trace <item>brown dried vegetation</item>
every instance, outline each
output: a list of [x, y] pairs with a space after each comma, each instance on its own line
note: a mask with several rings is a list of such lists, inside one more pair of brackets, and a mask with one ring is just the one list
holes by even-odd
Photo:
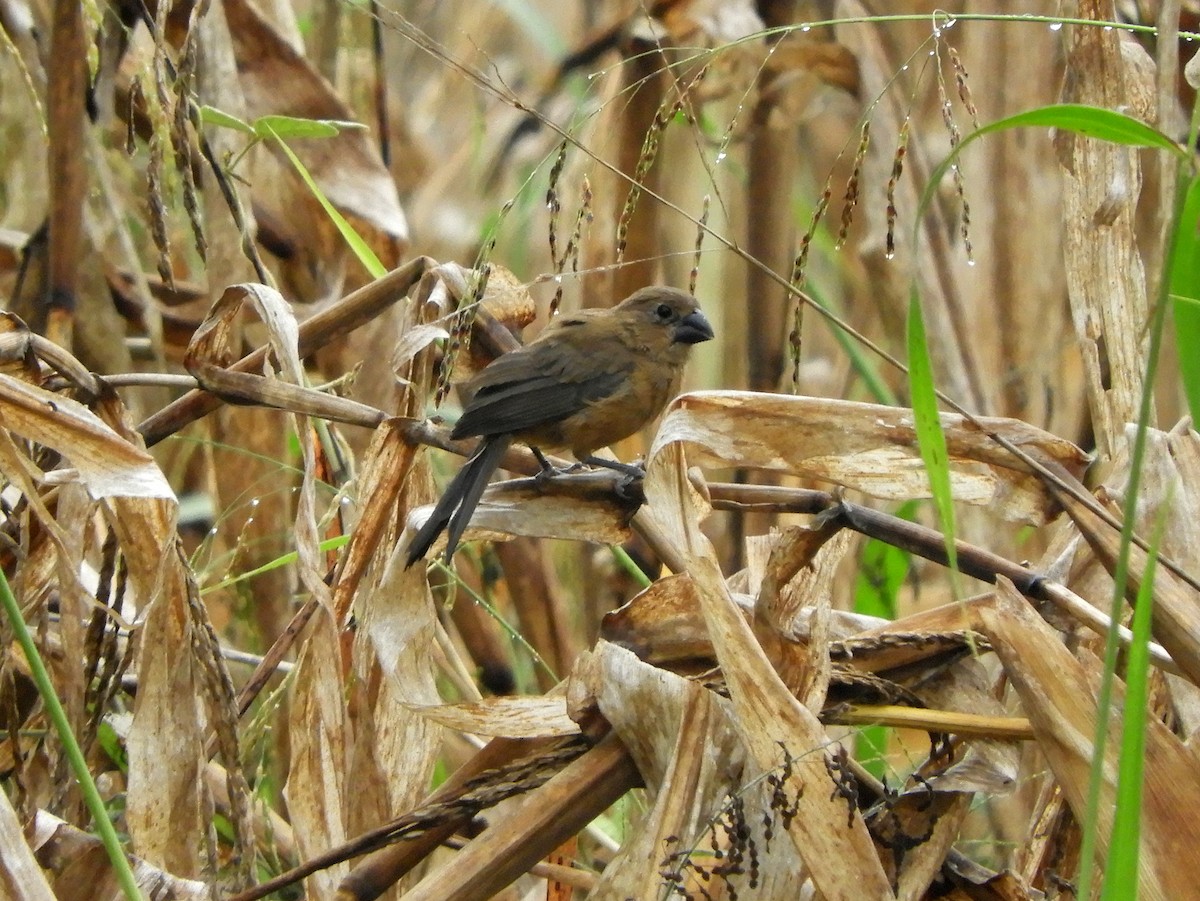
[[[1061, 99], [1112, 107], [1176, 132], [1174, 42], [1140, 44], [1117, 29], [949, 18], [926, 4], [730, 2], [250, 4], [80, 4], [75, 0], [0, 0], [0, 299], [0, 467], [4, 569], [148, 898], [480, 899], [1073, 898], [1124, 487], [1142, 383], [1171, 177], [1159, 161], [1122, 146], [1030, 130], [998, 133], [971, 149], [915, 229], [913, 218], [928, 172], [977, 124]], [[646, 479], [632, 488], [607, 471], [536, 480], [532, 454], [514, 449], [478, 512], [454, 567], [403, 568], [405, 534], [462, 447], [448, 439], [456, 386], [557, 306], [605, 305], [652, 281], [692, 287], [719, 333], [695, 355], [688, 392], [621, 459], [646, 458]], [[1145, 898], [1195, 898], [1200, 714], [1200, 446], [1169, 374], [1156, 389], [1156, 418], [1141, 476], [1139, 536], [1167, 509], [1157, 577], [1139, 888]], [[117, 886], [7, 619], [0, 626], [0, 897], [117, 898]], [[954, 598], [944, 543], [924, 505], [903, 519], [894, 508], [929, 495], [900, 367], [910, 286], [923, 301], [941, 391], [974, 415], [943, 414], [967, 599]], [[371, 129], [286, 139], [318, 187], [390, 271], [372, 279], [276, 143], [212, 125], [208, 106], [250, 123], [265, 115], [369, 122]], [[1098, 827], [1100, 860], [1110, 839], [1117, 745], [1108, 743]], [[1107, 22], [1114, 3], [1083, 0], [1062, 13]], [[1136, 597], [1148, 556], [1135, 548], [1127, 594]], [[885, 619], [854, 610], [870, 596], [896, 606]], [[1019, 0], [1001, 12], [1043, 14], [1045, 5]], [[890, 573], [877, 567], [882, 546], [900, 550]], [[911, 21], [871, 21], [902, 10], [925, 14]]]

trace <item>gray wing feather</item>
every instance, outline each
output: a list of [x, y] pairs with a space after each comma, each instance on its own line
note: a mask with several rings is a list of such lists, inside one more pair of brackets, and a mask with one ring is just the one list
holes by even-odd
[[[598, 369], [593, 359], [589, 365], [574, 365], [583, 354], [602, 356], [605, 352], [604, 347], [594, 347], [586, 351], [561, 345], [551, 349], [535, 343], [521, 350], [498, 358], [478, 376], [475, 383], [476, 392], [452, 432], [454, 438], [510, 433], [564, 420], [587, 406], [616, 392], [624, 381], [628, 366], [613, 365]], [[587, 372], [587, 378], [572, 377], [572, 373]]]

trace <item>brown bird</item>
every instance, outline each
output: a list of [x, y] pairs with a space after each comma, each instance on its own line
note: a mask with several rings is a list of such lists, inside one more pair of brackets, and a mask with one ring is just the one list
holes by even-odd
[[528, 443], [547, 471], [552, 471], [541, 451], [570, 450], [579, 462], [612, 467], [612, 462], [594, 457], [594, 451], [631, 435], [654, 418], [679, 390], [683, 367], [692, 345], [714, 338], [713, 329], [691, 295], [673, 288], [657, 286], [640, 289], [614, 308], [586, 310], [558, 317], [530, 344], [496, 359], [474, 379], [472, 396], [450, 437], [483, 436], [478, 447], [447, 488], [427, 521], [414, 536], [408, 551], [408, 567], [423, 557], [441, 532], [449, 526], [445, 560], [449, 561], [491, 476], [514, 439]]

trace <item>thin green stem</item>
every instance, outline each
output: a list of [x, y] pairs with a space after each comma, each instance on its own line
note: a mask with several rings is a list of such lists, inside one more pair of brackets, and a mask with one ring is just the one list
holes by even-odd
[[48, 716], [58, 734], [95, 826], [95, 831], [107, 852], [119, 883], [128, 901], [142, 901], [142, 896], [102, 799], [89, 771], [82, 751], [72, 731], [65, 711], [56, 693], [51, 680], [4, 573], [0, 570], [0, 602], [3, 606], [29, 665], [32, 678], [40, 693]]

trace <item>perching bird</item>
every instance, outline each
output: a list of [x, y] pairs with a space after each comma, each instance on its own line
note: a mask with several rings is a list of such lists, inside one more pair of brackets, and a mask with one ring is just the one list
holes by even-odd
[[478, 447], [447, 488], [427, 521], [414, 536], [408, 551], [407, 567], [422, 559], [439, 534], [449, 526], [445, 559], [449, 561], [491, 476], [514, 439], [527, 443], [544, 462], [541, 451], [570, 450], [579, 462], [606, 464], [591, 455], [598, 449], [628, 437], [654, 418], [679, 390], [682, 373], [691, 346], [715, 337], [712, 328], [693, 296], [673, 288], [657, 286], [640, 289], [614, 308], [586, 310], [557, 317], [532, 343], [496, 359], [473, 380], [474, 393], [450, 437], [483, 436]]

